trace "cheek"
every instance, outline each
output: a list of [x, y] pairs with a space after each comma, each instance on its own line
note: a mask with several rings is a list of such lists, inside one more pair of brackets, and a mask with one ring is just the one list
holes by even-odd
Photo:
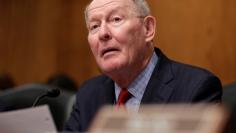
[[130, 29], [124, 28], [120, 28], [116, 30], [114, 35], [117, 35], [115, 36], [116, 40], [117, 40], [122, 44], [124, 44], [128, 42], [131, 38], [132, 37], [132, 33]]
[[131, 24], [124, 25], [124, 26], [117, 29], [116, 30], [115, 32], [116, 38], [121, 44], [128, 44], [126, 43], [131, 44], [129, 43], [133, 44], [134, 44], [139, 41], [142, 37], [142, 30], [140, 26], [142, 26], [138, 23], [129, 23]]
[[97, 42], [95, 38], [95, 37], [89, 35], [88, 38], [88, 42], [91, 50], [95, 57], [98, 53], [98, 47]]

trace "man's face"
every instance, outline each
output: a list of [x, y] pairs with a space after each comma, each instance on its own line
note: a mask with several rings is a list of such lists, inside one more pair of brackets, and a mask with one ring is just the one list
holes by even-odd
[[91, 49], [100, 68], [103, 72], [108, 73], [125, 70], [126, 68], [139, 67], [134, 65], [138, 65], [141, 60], [142, 62], [143, 55], [147, 46], [145, 40], [145, 31], [143, 21], [140, 17], [142, 17], [135, 11], [134, 4], [131, 0], [94, 0], [90, 5], [87, 12], [88, 16], [87, 23], [88, 31], [89, 29], [88, 39]]

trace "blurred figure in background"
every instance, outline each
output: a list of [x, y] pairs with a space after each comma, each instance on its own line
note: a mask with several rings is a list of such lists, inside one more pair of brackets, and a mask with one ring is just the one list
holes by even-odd
[[0, 75], [0, 89], [1, 91], [6, 90], [10, 88], [11, 88], [15, 87], [15, 83], [12, 77], [9, 73], [3, 72], [1, 72]]
[[72, 78], [65, 74], [54, 74], [56, 75], [52, 75], [51, 78], [50, 76], [46, 83], [49, 85], [56, 86], [54, 87], [59, 87], [61, 89], [69, 91], [73, 91], [73, 92], [77, 91], [77, 89], [78, 87], [76, 83]]
[[[7, 91], [5, 90], [12, 89], [14, 86], [15, 88], [15, 83], [12, 77], [9, 73], [4, 72], [0, 72], [0, 92], [3, 91]], [[6, 103], [2, 101], [0, 101], [0, 112], [9, 111], [13, 109], [14, 109], [14, 108], [10, 106]]]

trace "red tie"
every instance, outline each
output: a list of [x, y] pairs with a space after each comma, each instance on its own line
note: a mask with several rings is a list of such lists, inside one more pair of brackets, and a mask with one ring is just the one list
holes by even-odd
[[132, 95], [130, 94], [128, 90], [123, 88], [122, 90], [121, 88], [121, 92], [120, 92], [116, 106], [118, 108], [122, 106], [124, 106], [125, 103], [130, 99]]

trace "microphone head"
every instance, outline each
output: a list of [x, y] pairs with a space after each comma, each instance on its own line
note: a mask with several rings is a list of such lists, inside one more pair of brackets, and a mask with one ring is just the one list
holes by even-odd
[[47, 96], [52, 97], [56, 97], [60, 95], [60, 89], [58, 88], [51, 88], [53, 89], [48, 89], [47, 94]]

